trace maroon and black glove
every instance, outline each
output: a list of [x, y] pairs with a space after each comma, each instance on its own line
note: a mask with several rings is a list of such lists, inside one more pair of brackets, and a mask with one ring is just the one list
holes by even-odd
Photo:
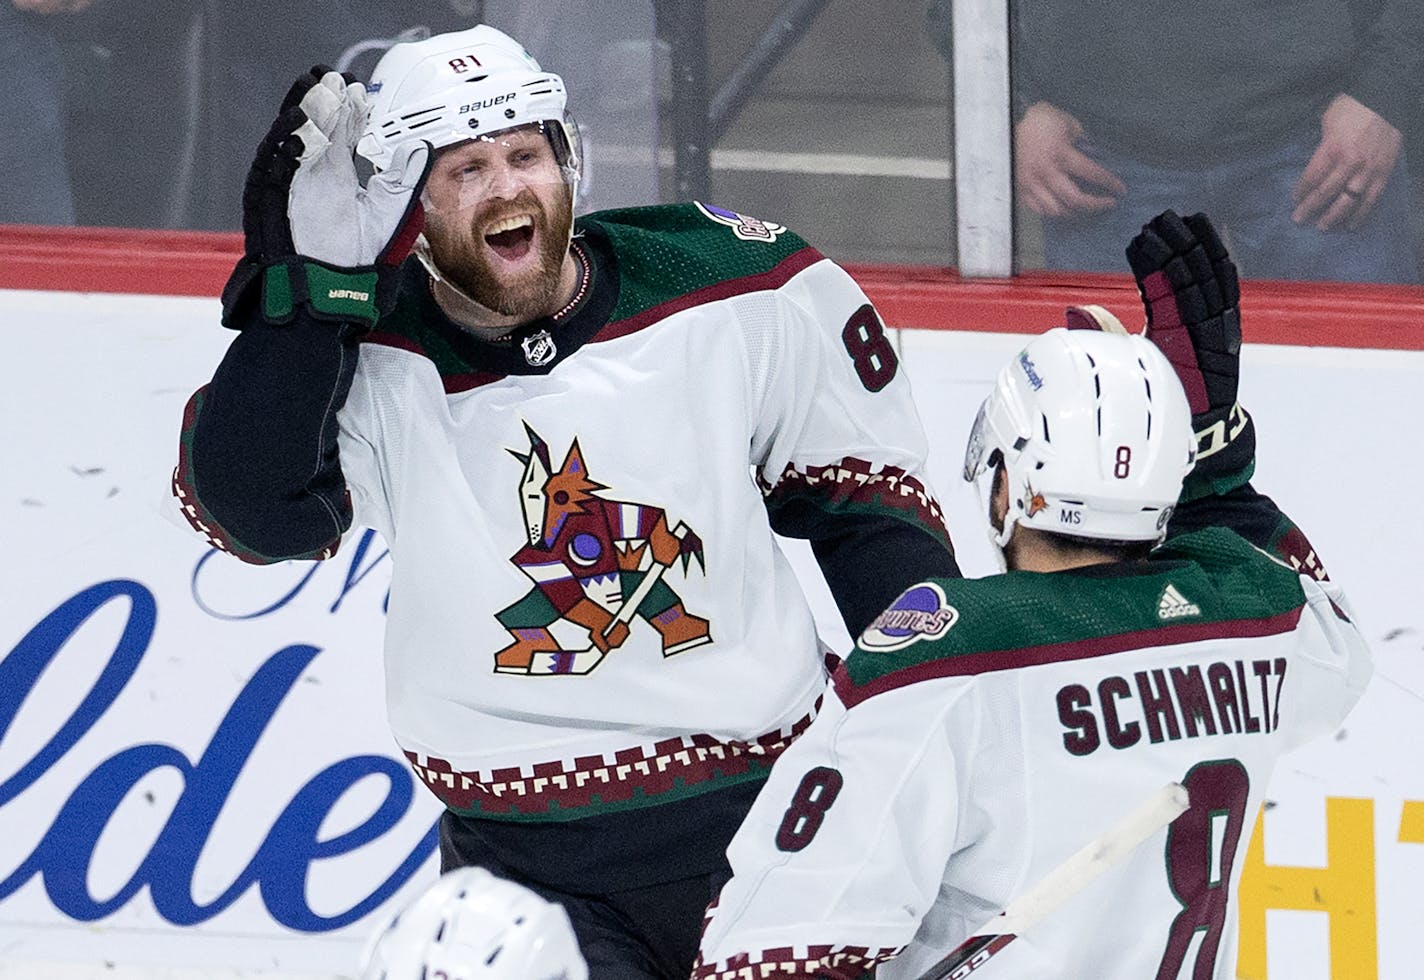
[[1146, 309], [1145, 336], [1160, 348], [1174, 367], [1187, 394], [1198, 442], [1197, 464], [1188, 481], [1188, 493], [1222, 492], [1249, 480], [1255, 457], [1255, 430], [1253, 422], [1237, 401], [1241, 340], [1238, 275], [1235, 266], [1209, 219], [1199, 212], [1184, 219], [1169, 209], [1148, 222], [1125, 250]]

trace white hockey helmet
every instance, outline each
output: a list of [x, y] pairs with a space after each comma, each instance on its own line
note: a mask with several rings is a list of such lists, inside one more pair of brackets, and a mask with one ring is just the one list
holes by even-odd
[[971, 483], [991, 473], [1002, 459], [1008, 483], [1009, 505], [1003, 528], [992, 536], [1000, 549], [1009, 541], [1015, 523], [1041, 531], [1112, 542], [1160, 541], [1196, 455], [1191, 415], [1181, 383], [1164, 355], [1143, 336], [1058, 327], [1034, 339], [999, 373], [993, 391], [981, 406], [966, 447], [964, 478]]
[[380, 170], [389, 165], [397, 148], [414, 141], [427, 141], [437, 150], [469, 139], [491, 139], [499, 132], [531, 125], [540, 126], [554, 150], [564, 180], [575, 191], [581, 170], [581, 146], [577, 127], [567, 109], [565, 87], [559, 75], [547, 71], [514, 39], [489, 25], [480, 26], [392, 46], [377, 63], [367, 88], [371, 107], [366, 129], [356, 150]]
[[426, 980], [435, 976], [452, 980], [587, 980], [588, 971], [565, 910], [521, 885], [495, 876], [484, 868], [471, 867], [448, 872], [410, 904], [386, 920], [369, 940], [362, 958], [359, 980]]

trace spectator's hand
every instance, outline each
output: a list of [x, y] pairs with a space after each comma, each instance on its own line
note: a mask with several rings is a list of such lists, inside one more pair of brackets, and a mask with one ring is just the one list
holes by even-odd
[[1073, 115], [1047, 102], [1037, 102], [1028, 108], [1014, 132], [1015, 179], [1019, 195], [1028, 208], [1038, 214], [1055, 218], [1102, 212], [1111, 208], [1127, 188], [1117, 176], [1077, 149], [1074, 142], [1083, 135], [1083, 126]]
[[43, 14], [72, 13], [82, 12], [90, 6], [92, 0], [13, 0], [14, 8], [20, 11]]
[[1321, 116], [1321, 140], [1293, 190], [1294, 211], [1291, 219], [1299, 225], [1314, 222], [1317, 229], [1322, 231], [1343, 227], [1353, 230], [1359, 227], [1372, 211], [1390, 179], [1402, 147], [1402, 134], [1381, 116], [1349, 95], [1338, 94]]

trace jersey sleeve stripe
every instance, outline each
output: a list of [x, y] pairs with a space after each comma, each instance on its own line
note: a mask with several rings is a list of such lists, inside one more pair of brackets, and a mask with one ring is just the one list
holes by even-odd
[[808, 246], [793, 253], [765, 272], [723, 280], [692, 291], [643, 310], [632, 316], [611, 322], [599, 329], [590, 342], [594, 343], [612, 340], [638, 332], [678, 312], [746, 293], [779, 288], [799, 273], [825, 258], [818, 250]]

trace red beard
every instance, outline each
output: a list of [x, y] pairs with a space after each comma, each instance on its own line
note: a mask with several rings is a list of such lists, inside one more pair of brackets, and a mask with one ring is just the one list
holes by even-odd
[[[526, 189], [510, 203], [493, 204], [461, 225], [428, 219], [425, 232], [431, 258], [443, 278], [481, 305], [493, 312], [525, 322], [551, 314], [561, 305], [560, 276], [567, 250], [572, 223], [572, 200], [567, 188], [558, 188], [548, 201]], [[535, 265], [513, 274], [499, 267], [500, 260], [491, 255], [492, 247], [478, 231], [506, 214], [532, 213], [533, 246], [538, 250]]]

